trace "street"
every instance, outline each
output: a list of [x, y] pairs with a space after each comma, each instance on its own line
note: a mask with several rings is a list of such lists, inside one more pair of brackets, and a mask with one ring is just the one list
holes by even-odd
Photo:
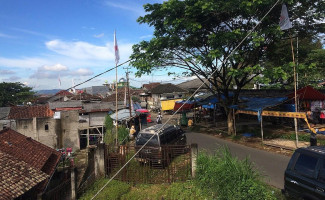
[[230, 142], [213, 136], [200, 133], [188, 132], [187, 135], [187, 143], [189, 144], [193, 143], [197, 143], [200, 150], [205, 150], [209, 153], [213, 153], [215, 149], [221, 146], [227, 146], [230, 150], [231, 154], [241, 159], [248, 157], [254, 164], [264, 177], [264, 181], [269, 184], [280, 189], [283, 189], [284, 179], [283, 181], [284, 172], [289, 161], [290, 157], [285, 156], [274, 153], [261, 150]]

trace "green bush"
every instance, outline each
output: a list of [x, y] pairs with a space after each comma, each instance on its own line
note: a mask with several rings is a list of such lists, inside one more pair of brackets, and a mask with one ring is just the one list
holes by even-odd
[[200, 187], [197, 187], [193, 181], [188, 181], [190, 182], [180, 183], [172, 183], [169, 188], [165, 191], [164, 199], [179, 200], [198, 200], [211, 199], [211, 197], [210, 197], [205, 193], [203, 191]]
[[197, 169], [195, 183], [203, 190], [213, 198], [217, 198], [221, 200], [240, 200], [259, 199], [268, 200], [277, 199], [272, 194], [272, 193], [261, 181], [261, 176], [257, 173], [252, 164], [248, 159], [240, 160], [232, 156], [227, 148], [221, 148], [214, 153], [216, 154], [211, 156], [203, 152], [199, 154], [197, 162]]
[[[296, 140], [296, 134], [294, 133], [290, 133], [292, 134], [285, 134], [280, 136], [280, 138], [285, 139], [292, 140]], [[299, 141], [309, 141], [310, 139], [310, 134], [300, 134], [298, 135]]]
[[113, 125], [113, 120], [108, 114], [105, 118], [105, 122], [104, 123], [106, 130], [104, 137], [104, 142], [109, 145], [114, 144], [115, 135], [114, 137], [113, 132], [113, 130], [112, 132], [114, 126]]
[[136, 185], [136, 187], [132, 188], [129, 193], [125, 194], [121, 197], [121, 200], [139, 200], [143, 199], [144, 200], [148, 199], [152, 200], [156, 199], [158, 200], [162, 199], [163, 195], [164, 195], [165, 191], [168, 187], [168, 185], [164, 184], [157, 185], [139, 184], [141, 185]]
[[128, 137], [129, 133], [128, 129], [127, 129], [124, 127], [118, 127], [118, 140], [120, 143], [121, 144], [127, 142]]
[[[108, 184], [96, 197], [95, 199], [97, 200], [108, 199], [121, 199], [122, 195], [128, 193], [130, 189], [130, 185], [126, 183], [114, 180]], [[108, 179], [103, 178], [98, 180], [79, 198], [77, 199], [81, 200], [88, 200], [92, 198], [103, 186], [107, 183]]]

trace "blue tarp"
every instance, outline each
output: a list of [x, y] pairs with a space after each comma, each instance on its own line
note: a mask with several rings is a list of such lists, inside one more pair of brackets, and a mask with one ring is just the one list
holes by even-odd
[[[213, 95], [212, 95], [208, 97], [199, 101], [198, 104], [199, 105], [203, 105], [203, 107], [208, 108], [213, 108], [213, 104], [215, 104], [219, 103], [219, 100], [217, 96]], [[220, 95], [221, 99], [225, 99], [225, 96], [222, 94]], [[232, 98], [233, 94], [231, 91], [229, 94], [230, 98], [231, 96]]]
[[238, 110], [240, 110], [253, 111], [258, 112], [258, 118], [260, 122], [260, 120], [261, 114], [263, 110], [264, 109], [268, 107], [273, 107], [282, 103], [287, 100], [287, 97], [269, 98], [259, 98], [247, 97], [244, 97], [240, 98], [242, 102], [237, 105], [232, 105], [228, 107]]

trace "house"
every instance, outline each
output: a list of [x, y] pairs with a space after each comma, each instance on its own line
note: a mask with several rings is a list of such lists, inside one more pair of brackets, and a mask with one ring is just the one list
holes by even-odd
[[16, 130], [22, 134], [46, 145], [52, 148], [59, 148], [61, 144], [58, 144], [58, 138], [61, 132], [60, 128], [61, 126], [61, 121], [53, 118], [54, 112], [50, 109], [48, 104], [44, 105], [30, 106], [15, 106], [11, 107], [8, 119], [12, 119], [16, 121]]
[[51, 178], [55, 171], [60, 159], [61, 154], [55, 150], [43, 144], [21, 134], [11, 129], [5, 129], [0, 132], [0, 199], [35, 199], [46, 190], [47, 186], [51, 179]]
[[102, 86], [93, 86], [85, 88], [84, 89], [85, 92], [92, 95], [100, 95], [101, 97], [105, 97], [111, 94], [112, 89], [111, 89], [109, 85], [104, 85]]
[[204, 79], [203, 77], [202, 80], [201, 80], [197, 78], [195, 79], [183, 82], [179, 84], [177, 84], [177, 86], [183, 89], [188, 91], [190, 95], [191, 94], [192, 94], [200, 87], [202, 88], [198, 91], [201, 92], [206, 92], [210, 89], [207, 87], [211, 84], [208, 82], [202, 86], [203, 82], [201, 81], [206, 81], [205, 77]]
[[6, 128], [16, 129], [16, 125], [15, 120], [8, 119], [8, 116], [10, 111], [10, 107], [0, 107], [0, 130], [2, 130]]
[[151, 97], [150, 95], [148, 98], [148, 104], [151, 106], [160, 107], [161, 105], [160, 101], [163, 100], [171, 99], [175, 99], [184, 98], [186, 93], [189, 92], [173, 84], [169, 83], [167, 84], [160, 84], [150, 90]]

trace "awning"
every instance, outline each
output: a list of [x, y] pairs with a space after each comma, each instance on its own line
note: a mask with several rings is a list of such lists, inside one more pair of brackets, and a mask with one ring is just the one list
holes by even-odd
[[186, 102], [186, 100], [180, 100], [182, 101], [177, 101], [175, 102], [174, 111], [177, 111], [182, 105], [183, 107], [178, 111], [189, 111], [195, 107], [195, 105], [196, 101], [194, 100], [190, 100]]
[[264, 98], [248, 97], [241, 97], [241, 102], [238, 104], [229, 106], [229, 107], [237, 110], [254, 111], [258, 113], [258, 118], [260, 121], [261, 114], [264, 109], [268, 107], [273, 107], [283, 103], [283, 102], [287, 100], [287, 97], [268, 98]]
[[[317, 90], [310, 86], [307, 86], [298, 90], [297, 91], [297, 98], [301, 100], [309, 100], [316, 101], [325, 100], [325, 95]], [[287, 95], [290, 98], [294, 98], [295, 95], [294, 92]]]
[[[134, 117], [136, 116], [136, 115], [135, 111], [132, 111], [131, 114], [132, 117], [130, 117], [130, 110], [128, 109], [121, 109], [123, 110], [119, 110], [117, 113], [118, 113], [118, 119], [117, 119], [118, 121], [129, 120]], [[116, 113], [115, 113], [114, 113], [109, 116], [114, 120], [116, 120]]]

